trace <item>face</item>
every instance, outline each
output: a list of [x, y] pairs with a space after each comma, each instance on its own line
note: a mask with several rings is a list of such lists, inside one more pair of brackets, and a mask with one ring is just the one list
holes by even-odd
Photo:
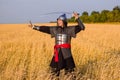
[[57, 20], [58, 26], [59, 26], [63, 27], [64, 25], [62, 20], [60, 19]]

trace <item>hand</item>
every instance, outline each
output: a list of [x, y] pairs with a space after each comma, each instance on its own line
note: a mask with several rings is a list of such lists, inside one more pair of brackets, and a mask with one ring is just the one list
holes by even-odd
[[75, 17], [75, 20], [79, 18], [79, 13], [75, 12], [73, 12], [73, 17]]
[[29, 21], [30, 25], [27, 26], [33, 28], [34, 25], [33, 25], [31, 21]]

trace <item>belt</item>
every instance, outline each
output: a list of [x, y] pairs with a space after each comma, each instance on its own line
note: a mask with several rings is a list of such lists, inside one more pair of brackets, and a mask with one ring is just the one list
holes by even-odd
[[59, 58], [58, 60], [58, 48], [71, 48], [71, 45], [67, 43], [63, 44], [59, 44], [61, 45], [57, 44], [55, 45], [54, 48], [55, 60], [55, 62], [58, 62]]

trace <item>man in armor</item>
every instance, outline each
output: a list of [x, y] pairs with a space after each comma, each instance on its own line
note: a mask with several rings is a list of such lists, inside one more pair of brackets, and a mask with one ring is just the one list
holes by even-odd
[[76, 22], [77, 20], [78, 25], [74, 26], [67, 26], [67, 19], [65, 14], [61, 15], [57, 18], [57, 26], [41, 26], [31, 25], [33, 24], [29, 25], [35, 30], [36, 30], [46, 33], [51, 34], [52, 39], [54, 36], [55, 38], [54, 54], [54, 55], [50, 64], [51, 69], [52, 67], [52, 72], [57, 76], [59, 76], [60, 72], [61, 69], [65, 69], [65, 74], [70, 73], [74, 71], [75, 65], [72, 55], [71, 50], [71, 39], [72, 37], [75, 38], [77, 33], [81, 31], [81, 30], [85, 30], [85, 27], [81, 21], [79, 17], [79, 14], [75, 12], [73, 13], [73, 17], [75, 17]]

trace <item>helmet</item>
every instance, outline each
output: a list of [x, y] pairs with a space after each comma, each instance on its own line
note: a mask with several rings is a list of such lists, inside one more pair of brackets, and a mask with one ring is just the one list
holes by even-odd
[[67, 21], [67, 19], [66, 14], [64, 14], [60, 15], [57, 19], [57, 20], [60, 19], [63, 21]]

